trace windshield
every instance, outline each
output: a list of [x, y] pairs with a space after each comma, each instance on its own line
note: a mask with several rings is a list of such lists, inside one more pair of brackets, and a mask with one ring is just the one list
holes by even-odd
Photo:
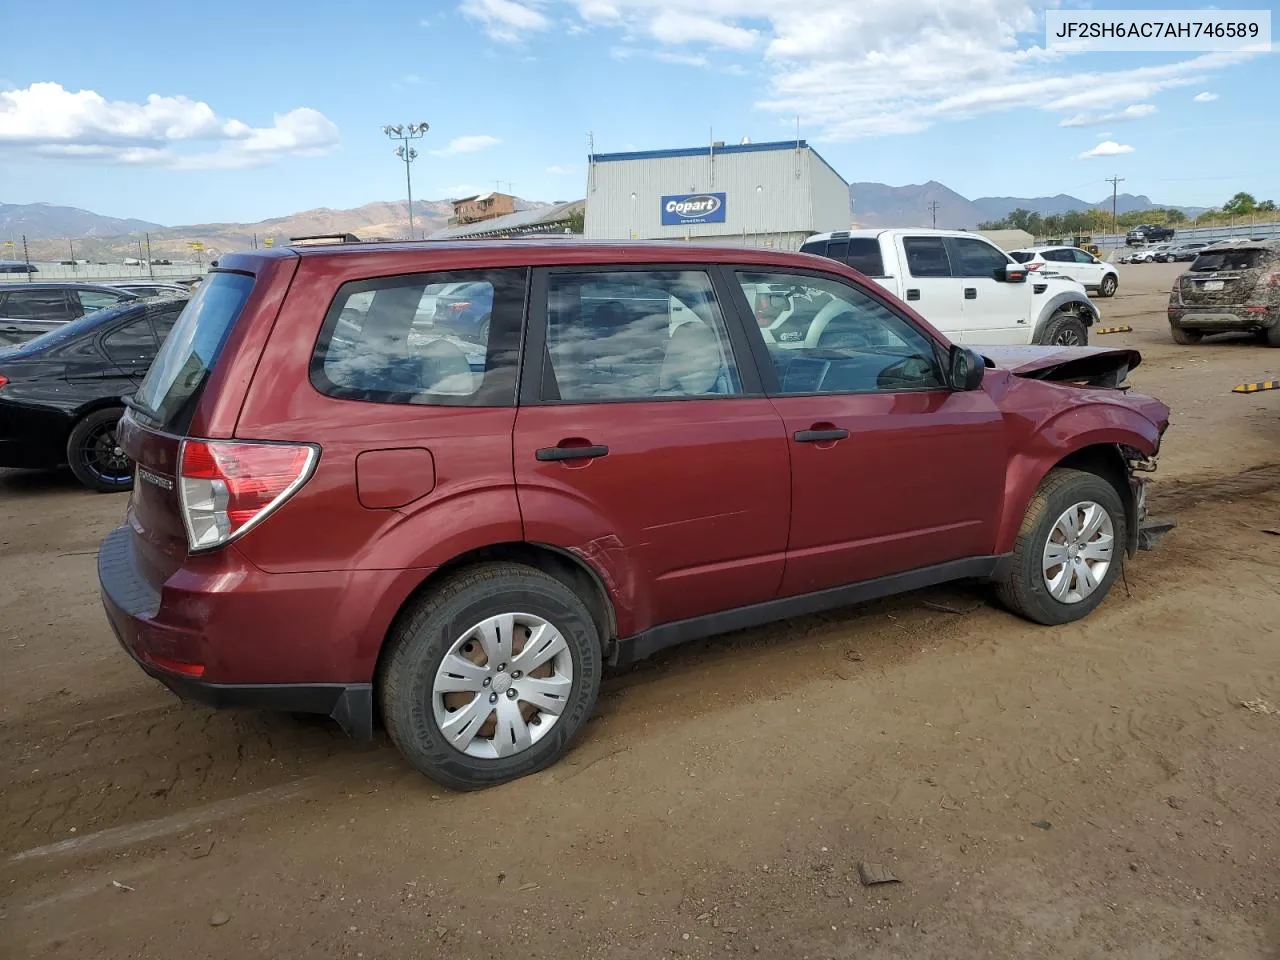
[[184, 431], [189, 423], [199, 396], [255, 282], [252, 277], [234, 273], [216, 273], [203, 283], [183, 311], [164, 343], [135, 396], [139, 404], [158, 414], [162, 426], [175, 431]]

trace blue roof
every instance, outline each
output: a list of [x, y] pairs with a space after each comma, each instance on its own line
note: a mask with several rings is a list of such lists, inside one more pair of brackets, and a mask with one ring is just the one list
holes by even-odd
[[589, 162], [607, 162], [704, 156], [713, 153], [717, 155], [728, 154], [778, 151], [800, 149], [807, 149], [843, 181], [848, 183], [805, 139], [755, 143], [733, 144], [711, 147], [711, 145], [688, 148], [621, 152], [589, 155]]

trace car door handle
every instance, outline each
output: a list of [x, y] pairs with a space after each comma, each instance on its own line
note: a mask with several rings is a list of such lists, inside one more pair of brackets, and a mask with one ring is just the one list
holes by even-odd
[[592, 459], [606, 456], [609, 452], [609, 447], [605, 445], [588, 445], [586, 446], [560, 446], [540, 448], [536, 450], [535, 456], [538, 461], [563, 461], [579, 459]]
[[818, 442], [839, 440], [848, 438], [849, 430], [840, 428], [812, 429], [798, 431], [792, 436], [796, 442]]
[[970, 288], [966, 287], [964, 290], [964, 299], [971, 300], [977, 299], [977, 292], [976, 288]]
[[906, 300], [911, 301], [916, 301], [920, 300], [920, 290], [917, 288], [908, 288], [906, 291]]

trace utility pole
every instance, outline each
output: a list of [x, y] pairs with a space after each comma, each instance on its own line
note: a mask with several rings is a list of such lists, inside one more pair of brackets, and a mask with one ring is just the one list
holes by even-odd
[[152, 262], [152, 256], [149, 232], [145, 233], [148, 270], [150, 278], [154, 280], [154, 266]]
[[411, 177], [410, 163], [418, 157], [418, 152], [410, 146], [410, 141], [423, 137], [430, 127], [427, 122], [417, 124], [401, 125], [385, 125], [382, 131], [392, 140], [399, 141], [401, 145], [394, 150], [395, 155], [403, 161], [405, 166], [408, 203], [409, 239], [414, 240]]
[[1106, 181], [1112, 183], [1113, 187], [1112, 233], [1115, 234], [1118, 232], [1117, 223], [1117, 191], [1118, 183], [1124, 181], [1124, 178], [1114, 177]]
[[24, 255], [24, 260], [27, 265], [26, 277], [28, 283], [32, 282], [32, 274], [30, 268], [30, 260], [26, 235], [22, 234], [22, 239]]
[[929, 207], [931, 211], [933, 228], [936, 229], [937, 223], [937, 210], [939, 206], [939, 202], [937, 200], [930, 202]]

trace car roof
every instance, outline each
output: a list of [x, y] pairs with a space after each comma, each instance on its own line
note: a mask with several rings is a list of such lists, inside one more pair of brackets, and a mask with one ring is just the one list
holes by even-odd
[[7, 291], [20, 289], [37, 290], [67, 289], [112, 292], [119, 292], [120, 288], [110, 284], [98, 284], [68, 281], [40, 281], [28, 283], [19, 281], [0, 283], [0, 291]]
[[1242, 239], [1238, 241], [1218, 241], [1212, 244], [1215, 253], [1230, 250], [1241, 250], [1254, 249], [1280, 253], [1280, 240], [1262, 240]]
[[645, 241], [560, 239], [553, 241], [530, 239], [439, 241], [380, 241], [263, 249], [222, 255], [214, 272], [233, 270], [253, 270], [262, 261], [292, 257], [304, 259], [366, 259], [371, 270], [392, 269], [440, 270], [506, 266], [716, 263], [811, 268], [818, 259], [829, 269], [832, 262], [804, 253], [668, 240]]

